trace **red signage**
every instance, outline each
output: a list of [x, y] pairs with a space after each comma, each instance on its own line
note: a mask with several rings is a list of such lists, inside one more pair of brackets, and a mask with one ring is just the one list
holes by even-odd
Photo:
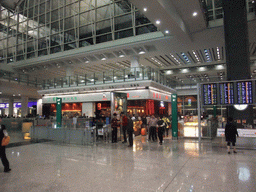
[[168, 96], [165, 96], [165, 99], [168, 100]]
[[101, 110], [101, 103], [98, 103], [97, 105], [97, 109], [100, 110]]

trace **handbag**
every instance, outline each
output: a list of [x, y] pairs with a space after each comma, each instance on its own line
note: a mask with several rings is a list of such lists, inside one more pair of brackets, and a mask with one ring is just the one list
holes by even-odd
[[7, 146], [9, 144], [10, 140], [10, 136], [5, 136], [7, 137], [3, 137], [2, 141], [1, 146]]

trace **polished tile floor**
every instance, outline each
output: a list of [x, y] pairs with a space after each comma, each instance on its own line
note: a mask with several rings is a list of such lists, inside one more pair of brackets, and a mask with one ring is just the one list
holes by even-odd
[[116, 144], [100, 142], [96, 145], [90, 146], [60, 145], [60, 144], [48, 142], [12, 147], [6, 149], [8, 158], [12, 169], [11, 173], [4, 173], [2, 165], [0, 168], [0, 191], [7, 192], [20, 192], [41, 191], [54, 192], [58, 191], [65, 192], [122, 192], [139, 191], [137, 192], [166, 191], [174, 192], [199, 191], [213, 192], [226, 191], [239, 191], [243, 192], [250, 191], [256, 191], [256, 167], [255, 150], [250, 150], [240, 149], [237, 154], [227, 154], [226, 149], [212, 144], [212, 141], [204, 141], [200, 144], [195, 140], [183, 140], [173, 141], [167, 138], [162, 146], [155, 142], [147, 142], [146, 137], [136, 137], [133, 148], [128, 148], [127, 145], [120, 142]]

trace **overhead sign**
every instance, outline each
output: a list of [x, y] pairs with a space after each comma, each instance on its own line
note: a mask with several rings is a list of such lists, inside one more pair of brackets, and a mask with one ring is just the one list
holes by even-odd
[[243, 104], [251, 104], [255, 103], [254, 97], [255, 99], [255, 80], [244, 80], [242, 81], [235, 81], [221, 82], [202, 84], [203, 105], [224, 105]]
[[[0, 103], [0, 108], [3, 108], [1, 109], [5, 108], [9, 108], [9, 103]], [[20, 102], [18, 103], [13, 103], [13, 108], [21, 108], [21, 106], [22, 106]], [[28, 102], [28, 106], [26, 107], [33, 107], [33, 105], [37, 105], [37, 102]]]

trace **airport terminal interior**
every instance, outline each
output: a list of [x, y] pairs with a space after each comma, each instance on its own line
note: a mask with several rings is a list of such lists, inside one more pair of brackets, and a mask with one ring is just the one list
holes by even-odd
[[[5, 147], [11, 171], [0, 165], [0, 191], [10, 192], [21, 191], [79, 191], [83, 192], [142, 191], [173, 191], [177, 192], [208, 191], [218, 192], [223, 191], [256, 191], [255, 177], [256, 123], [256, 2], [251, 0], [77, 0], [0, 0], [0, 113], [1, 137], [4, 125], [11, 139], [6, 147], [1, 146], [0, 157]], [[226, 133], [231, 121], [229, 117], [233, 118], [232, 125], [237, 128], [236, 149], [232, 145], [230, 153], [226, 140]], [[127, 133], [122, 132], [127, 127], [123, 114], [127, 116], [130, 128]], [[163, 128], [154, 117], [162, 118], [165, 123]]]

